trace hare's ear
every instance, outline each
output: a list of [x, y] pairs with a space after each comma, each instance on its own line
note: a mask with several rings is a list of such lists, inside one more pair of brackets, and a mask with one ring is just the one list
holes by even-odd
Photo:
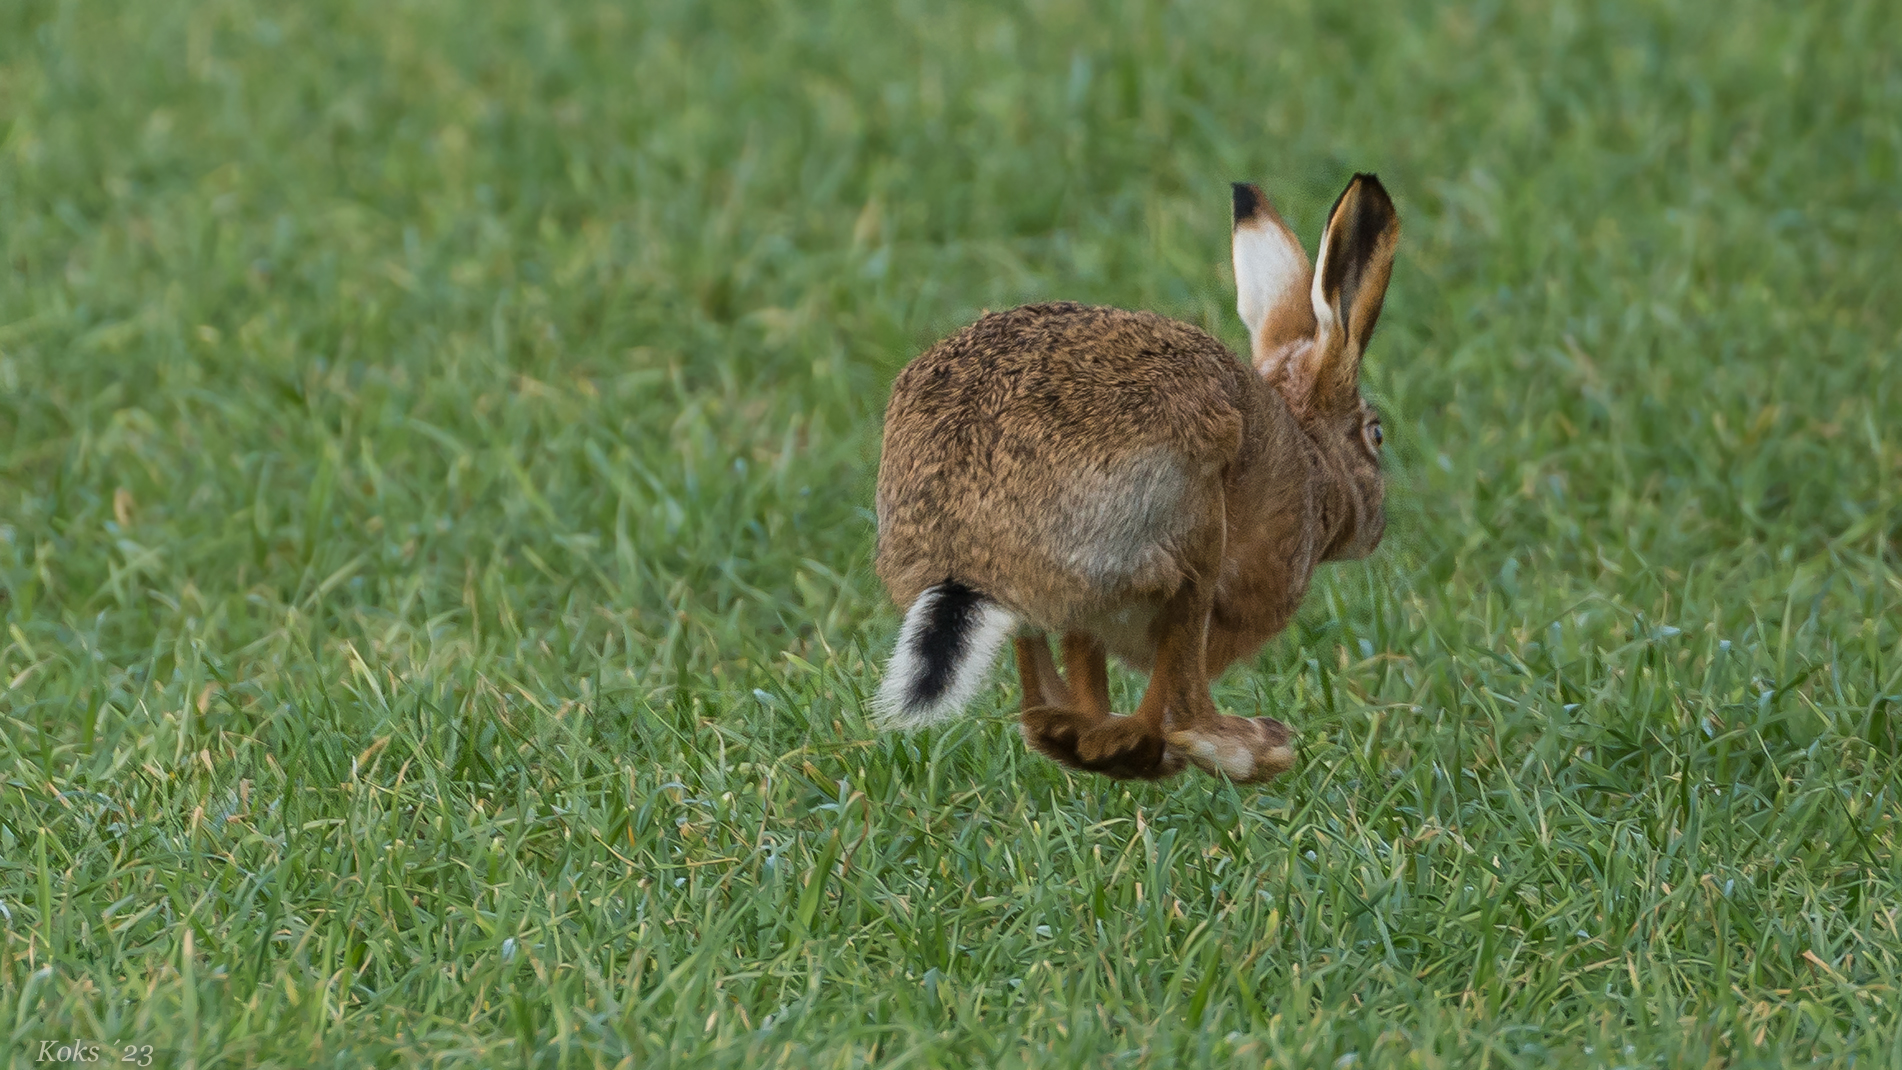
[[1377, 323], [1392, 269], [1399, 233], [1399, 219], [1390, 198], [1374, 174], [1356, 174], [1330, 211], [1312, 287], [1312, 309], [1319, 322], [1319, 352], [1324, 365], [1317, 370], [1316, 386], [1331, 392], [1356, 387], [1361, 357]]
[[1312, 273], [1307, 253], [1258, 187], [1236, 182], [1233, 186], [1233, 263], [1237, 289], [1237, 309], [1251, 337], [1251, 362], [1265, 375], [1271, 370], [1267, 363], [1278, 360], [1288, 343], [1313, 337], [1317, 324], [1307, 295]]

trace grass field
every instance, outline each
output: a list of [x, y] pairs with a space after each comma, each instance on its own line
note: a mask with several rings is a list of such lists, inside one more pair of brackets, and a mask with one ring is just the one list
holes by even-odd
[[[102, 1066], [149, 1045], [155, 1066], [1613, 1066], [1902, 1065], [1902, 6], [1883, 0], [1426, 4], [861, 3], [7, 0], [0, 11], [0, 1018], [13, 1066], [41, 1065], [41, 1042], [102, 1044]], [[1351, 171], [1376, 170], [1398, 200], [1406, 234], [1368, 377], [1390, 441], [1390, 533], [1373, 560], [1325, 570], [1296, 626], [1217, 688], [1230, 710], [1275, 712], [1302, 732], [1296, 772], [1246, 792], [1199, 775], [1136, 787], [1070, 774], [1023, 752], [1008, 671], [964, 722], [909, 738], [875, 734], [864, 713], [898, 620], [870, 572], [872, 479], [886, 386], [908, 357], [986, 308], [1059, 297], [1161, 310], [1245, 346], [1229, 288], [1227, 182], [1261, 181], [1308, 240]]]

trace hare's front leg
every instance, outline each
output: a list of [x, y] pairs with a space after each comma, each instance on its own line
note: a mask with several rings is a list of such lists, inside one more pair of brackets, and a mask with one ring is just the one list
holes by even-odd
[[1192, 581], [1168, 603], [1158, 621], [1157, 650], [1149, 684], [1137, 713], [1130, 720], [1157, 726], [1169, 747], [1206, 772], [1224, 774], [1236, 782], [1262, 782], [1293, 767], [1292, 734], [1285, 724], [1271, 718], [1242, 718], [1219, 713], [1210, 694], [1206, 657], [1206, 645], [1211, 599], [1201, 592], [1202, 585]]
[[1264, 782], [1293, 767], [1295, 759], [1291, 730], [1280, 721], [1267, 717], [1248, 718], [1212, 713], [1205, 720], [1183, 727], [1172, 726], [1165, 735], [1169, 744], [1183, 753], [1188, 760], [1210, 774], [1222, 774], [1239, 783]]
[[1219, 713], [1209, 692], [1209, 676], [1205, 662], [1206, 614], [1201, 628], [1177, 630], [1172, 653], [1194, 647], [1194, 659], [1179, 655], [1165, 662], [1160, 651], [1144, 704], [1146, 708], [1157, 694], [1167, 711], [1166, 742], [1207, 773], [1224, 775], [1240, 783], [1264, 782], [1293, 767], [1295, 758], [1291, 731], [1284, 723], [1269, 717], [1245, 718]]
[[1179, 773], [1185, 764], [1181, 754], [1162, 741], [1159, 729], [1134, 724], [1136, 718], [1116, 716], [1110, 709], [1106, 652], [1101, 643], [1084, 633], [1068, 632], [1062, 640], [1065, 674], [1060, 676], [1044, 636], [1017, 638], [1016, 651], [1023, 692], [1022, 732], [1028, 746], [1063, 765], [1122, 779], [1159, 779]]

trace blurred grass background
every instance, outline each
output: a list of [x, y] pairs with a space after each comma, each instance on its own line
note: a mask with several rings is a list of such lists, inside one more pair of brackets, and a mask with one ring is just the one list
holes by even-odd
[[[1468, 1066], [1902, 1064], [1897, 704], [1902, 704], [1902, 310], [1902, 8], [1879, 2], [1080, 3], [520, 3], [11, 0], [0, 17], [0, 1021], [19, 1066], [48, 1038], [155, 1047], [163, 1066], [1172, 1064]], [[1328, 569], [1296, 626], [1217, 692], [1232, 709], [1275, 711], [1302, 731], [1302, 767], [1259, 793], [1192, 777], [1153, 787], [1075, 777], [1022, 753], [1008, 672], [973, 718], [930, 735], [877, 736], [861, 715], [897, 622], [869, 570], [871, 483], [886, 384], [909, 357], [985, 309], [1054, 297], [1156, 309], [1246, 346], [1231, 306], [1226, 182], [1259, 180], [1308, 242], [1351, 171], [1376, 170], [1401, 206], [1404, 245], [1366, 384], [1388, 427], [1391, 527], [1373, 561]]]

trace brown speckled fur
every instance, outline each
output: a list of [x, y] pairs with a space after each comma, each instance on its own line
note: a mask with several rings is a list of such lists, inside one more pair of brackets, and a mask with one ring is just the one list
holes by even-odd
[[[1223, 717], [1208, 698], [1207, 681], [1278, 633], [1296, 611], [1319, 561], [1371, 553], [1384, 527], [1375, 417], [1358, 395], [1359, 357], [1378, 314], [1399, 229], [1389, 201], [1372, 176], [1356, 176], [1330, 215], [1320, 284], [1313, 283], [1305, 253], [1254, 187], [1236, 187], [1238, 284], [1267, 289], [1251, 329], [1253, 370], [1204, 331], [1151, 313], [1062, 303], [1030, 305], [987, 315], [919, 356], [896, 379], [888, 409], [877, 491], [878, 573], [901, 608], [950, 578], [1006, 608], [1034, 632], [1017, 639], [1026, 741], [1064, 764], [1117, 776], [1166, 777], [1189, 761], [1240, 780], [1266, 779], [1292, 765], [1291, 733], [1276, 720]], [[1152, 675], [1141, 709], [1131, 718], [1110, 713], [1103, 658], [1111, 654]], [[1270, 278], [1243, 260], [1243, 238], [1272, 242]], [[1061, 635], [1066, 682], [1036, 631]]]

